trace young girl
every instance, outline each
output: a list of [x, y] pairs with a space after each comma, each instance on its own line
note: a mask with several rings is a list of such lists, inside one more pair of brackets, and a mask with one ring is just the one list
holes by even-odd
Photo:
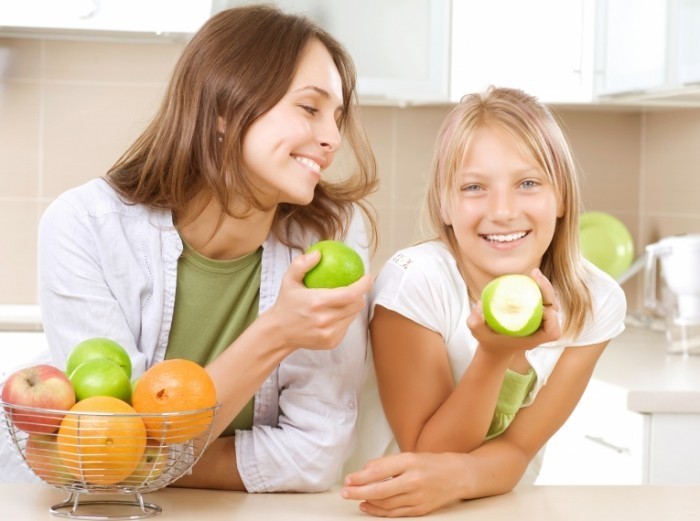
[[[572, 412], [584, 391], [598, 359], [611, 338], [621, 333], [627, 304], [619, 284], [581, 257], [578, 247], [579, 188], [574, 164], [566, 139], [550, 112], [533, 98], [518, 90], [491, 88], [482, 94], [467, 95], [446, 119], [439, 134], [427, 198], [428, 220], [437, 238], [398, 252], [385, 264], [372, 290], [371, 342], [379, 400], [370, 393], [363, 403], [361, 445], [351, 464], [381, 455], [345, 478], [344, 498], [362, 500], [360, 510], [378, 516], [423, 515], [453, 501], [505, 493], [521, 481], [533, 483], [538, 467], [536, 455]], [[497, 334], [485, 324], [479, 299], [485, 285], [498, 276], [512, 273], [528, 274], [538, 282], [546, 305], [542, 327], [530, 337], [518, 338]], [[382, 405], [389, 425], [376, 425]]]
[[[160, 110], [144, 132], [104, 177], [61, 195], [42, 216], [39, 242], [40, 297], [45, 330], [55, 363], [62, 364], [74, 345], [89, 337], [108, 337], [122, 344], [132, 356], [135, 377], [163, 358], [188, 358], [205, 366], [213, 379], [221, 405], [213, 429], [214, 440], [190, 475], [176, 483], [185, 486], [245, 490], [252, 492], [324, 490], [338, 480], [340, 468], [352, 445], [366, 349], [368, 275], [346, 288], [311, 290], [302, 285], [303, 275], [319, 261], [319, 254], [301, 254], [316, 239], [342, 238], [368, 261], [368, 239], [359, 205], [376, 185], [375, 161], [357, 116], [354, 64], [336, 40], [305, 18], [287, 15], [270, 7], [255, 6], [227, 10], [211, 18], [187, 45], [176, 66]], [[354, 169], [336, 183], [323, 178], [341, 145], [342, 134]]]

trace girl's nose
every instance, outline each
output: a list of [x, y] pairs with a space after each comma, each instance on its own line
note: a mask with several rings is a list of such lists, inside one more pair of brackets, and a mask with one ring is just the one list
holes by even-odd
[[512, 219], [517, 213], [516, 203], [514, 195], [509, 190], [503, 190], [499, 191], [496, 191], [492, 193], [490, 209], [491, 213], [491, 218], [495, 221]]

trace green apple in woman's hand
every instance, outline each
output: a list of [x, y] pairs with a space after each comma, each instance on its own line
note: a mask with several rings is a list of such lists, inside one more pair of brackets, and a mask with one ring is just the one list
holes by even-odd
[[364, 275], [364, 264], [362, 259], [356, 251], [342, 242], [331, 240], [325, 240], [316, 243], [307, 249], [306, 253], [318, 250], [321, 254], [321, 259], [312, 269], [307, 272], [304, 278], [304, 285], [309, 288], [335, 288], [349, 285], [358, 280]]
[[496, 332], [509, 336], [522, 337], [530, 335], [540, 327], [543, 315], [543, 305], [542, 294], [536, 282], [527, 275], [512, 274], [498, 277], [485, 286], [481, 294], [482, 307], [486, 323]]

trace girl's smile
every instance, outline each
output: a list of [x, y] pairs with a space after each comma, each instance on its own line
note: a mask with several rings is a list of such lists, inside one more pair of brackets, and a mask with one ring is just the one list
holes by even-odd
[[540, 265], [542, 257], [552, 241], [557, 217], [557, 199], [552, 185], [545, 173], [514, 136], [502, 128], [483, 126], [474, 133], [463, 159], [457, 177], [458, 184], [454, 196], [444, 211], [446, 223], [452, 226], [467, 276], [478, 292], [491, 280], [497, 276], [512, 273], [527, 273]]

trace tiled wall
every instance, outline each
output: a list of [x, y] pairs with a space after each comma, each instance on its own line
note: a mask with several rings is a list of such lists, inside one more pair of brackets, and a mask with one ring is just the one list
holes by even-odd
[[[35, 262], [37, 221], [46, 204], [66, 189], [103, 174], [141, 130], [155, 109], [182, 44], [169, 43], [82, 42], [0, 38], [0, 304], [36, 304]], [[584, 193], [586, 208], [611, 212], [630, 227], [638, 248], [665, 235], [682, 232], [700, 232], [700, 206], [695, 202], [700, 190], [700, 178], [696, 171], [700, 162], [700, 110], [641, 111], [561, 108], [557, 109], [585, 176]], [[400, 108], [365, 106], [362, 113], [380, 165], [381, 190], [371, 198], [379, 214], [380, 244], [372, 268], [376, 271], [391, 252], [418, 239], [417, 212], [421, 202], [437, 129], [450, 106]], [[630, 296], [635, 295], [638, 282], [634, 279], [624, 286]]]

